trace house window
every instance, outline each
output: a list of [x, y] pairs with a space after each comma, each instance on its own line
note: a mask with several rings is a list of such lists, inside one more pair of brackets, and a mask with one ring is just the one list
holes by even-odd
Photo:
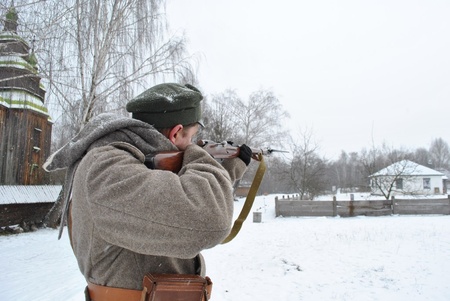
[[423, 189], [431, 189], [431, 183], [430, 178], [423, 178]]
[[396, 188], [397, 189], [401, 189], [399, 190], [403, 189], [403, 179], [401, 178], [399, 178], [395, 180]]
[[34, 128], [33, 135], [32, 140], [33, 138], [34, 147], [38, 147], [40, 146], [40, 142], [42, 130], [39, 128]]

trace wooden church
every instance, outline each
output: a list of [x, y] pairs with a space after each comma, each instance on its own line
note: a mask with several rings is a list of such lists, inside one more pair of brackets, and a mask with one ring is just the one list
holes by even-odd
[[5, 17], [3, 30], [0, 34], [0, 185], [40, 185], [44, 184], [45, 173], [42, 166], [50, 151], [52, 124], [48, 111], [44, 104], [45, 90], [41, 83], [41, 78], [38, 73], [36, 58], [28, 43], [17, 34], [18, 15], [14, 7], [11, 7]]

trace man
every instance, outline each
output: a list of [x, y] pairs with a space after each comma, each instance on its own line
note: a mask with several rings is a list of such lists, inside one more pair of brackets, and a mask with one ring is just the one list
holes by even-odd
[[[200, 251], [221, 243], [231, 230], [233, 210], [233, 199], [232, 186], [234, 181], [241, 178], [251, 158], [251, 150], [245, 145], [241, 146], [240, 157], [225, 160], [220, 164], [199, 146], [191, 143], [201, 125], [200, 101], [204, 98], [194, 86], [170, 83], [154, 86], [127, 103], [127, 110], [132, 113], [132, 119], [108, 114], [102, 114], [91, 120], [76, 137], [47, 160], [44, 168], [49, 171], [68, 167], [65, 186], [66, 203], [63, 216], [67, 213], [72, 246], [80, 268], [88, 283], [87, 300], [100, 301], [123, 300], [135, 300], [142, 289], [143, 278], [146, 273], [163, 274], [184, 274], [205, 275], [205, 267]], [[184, 150], [182, 168], [178, 174], [168, 171], [148, 169], [144, 163], [146, 157], [160, 152]], [[123, 288], [127, 290], [115, 290], [111, 288]], [[124, 297], [116, 297], [124, 292]]]

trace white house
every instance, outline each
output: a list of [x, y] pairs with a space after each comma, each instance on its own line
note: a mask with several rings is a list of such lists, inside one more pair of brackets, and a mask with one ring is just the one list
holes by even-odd
[[443, 173], [408, 160], [404, 160], [395, 163], [369, 176], [372, 194], [388, 196], [399, 195], [419, 195], [442, 194], [447, 193], [446, 184], [448, 177]]

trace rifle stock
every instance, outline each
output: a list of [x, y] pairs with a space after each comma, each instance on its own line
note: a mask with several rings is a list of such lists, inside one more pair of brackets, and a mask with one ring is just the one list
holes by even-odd
[[181, 169], [184, 153], [183, 151], [172, 151], [170, 152], [163, 152], [159, 153], [154, 156], [146, 156], [144, 164], [151, 169], [155, 169], [171, 171], [177, 173]]

